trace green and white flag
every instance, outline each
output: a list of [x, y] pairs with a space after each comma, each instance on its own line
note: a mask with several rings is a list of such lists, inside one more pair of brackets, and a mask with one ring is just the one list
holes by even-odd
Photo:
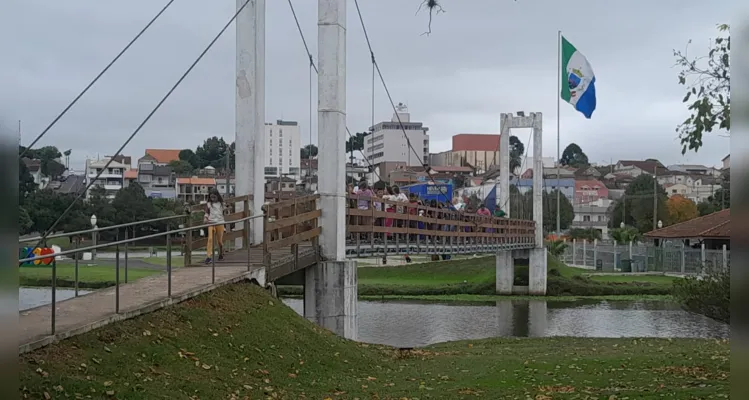
[[588, 119], [590, 119], [596, 107], [595, 76], [593, 71], [586, 57], [575, 48], [575, 47], [563, 37], [561, 39], [561, 75], [562, 85], [561, 98], [572, 105]]

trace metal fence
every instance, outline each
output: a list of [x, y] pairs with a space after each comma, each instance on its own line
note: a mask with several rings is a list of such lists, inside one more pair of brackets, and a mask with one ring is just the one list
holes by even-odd
[[639, 243], [622, 243], [575, 240], [567, 242], [568, 246], [562, 256], [562, 261], [569, 265], [592, 269], [597, 269], [606, 272], [624, 271], [629, 272], [661, 272], [687, 274], [701, 274], [705, 269], [716, 268], [726, 269], [730, 267], [730, 252], [724, 245], [722, 249], [706, 249], [704, 244], [697, 248], [684, 246], [683, 244], [668, 244], [661, 246], [656, 246]]

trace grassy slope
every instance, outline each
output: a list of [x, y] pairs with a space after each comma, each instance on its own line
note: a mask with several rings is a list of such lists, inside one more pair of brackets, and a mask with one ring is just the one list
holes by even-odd
[[504, 339], [449, 343], [403, 353], [386, 347], [365, 345], [342, 340], [298, 317], [292, 310], [250, 284], [237, 284], [214, 291], [174, 307], [113, 325], [20, 356], [20, 393], [32, 399], [78, 397], [132, 399], [248, 399], [267, 398], [292, 399], [409, 399], [598, 398], [603, 399], [700, 398], [729, 392], [729, 343], [712, 340], [553, 339]]

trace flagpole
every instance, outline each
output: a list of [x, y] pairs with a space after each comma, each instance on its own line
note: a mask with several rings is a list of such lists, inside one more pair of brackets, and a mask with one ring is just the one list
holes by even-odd
[[561, 235], [560, 222], [560, 195], [561, 191], [560, 180], [560, 165], [561, 161], [560, 156], [560, 122], [561, 80], [561, 30], [558, 30], [557, 46], [558, 54], [557, 83], [557, 161], [557, 183], [556, 216], [556, 227], [557, 235]]

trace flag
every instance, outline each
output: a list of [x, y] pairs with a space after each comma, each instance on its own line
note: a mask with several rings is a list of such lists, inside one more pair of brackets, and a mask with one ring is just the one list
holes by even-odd
[[561, 73], [562, 85], [561, 98], [573, 106], [587, 118], [590, 119], [596, 107], [595, 76], [593, 71], [586, 57], [579, 52], [572, 44], [562, 37], [561, 60]]

